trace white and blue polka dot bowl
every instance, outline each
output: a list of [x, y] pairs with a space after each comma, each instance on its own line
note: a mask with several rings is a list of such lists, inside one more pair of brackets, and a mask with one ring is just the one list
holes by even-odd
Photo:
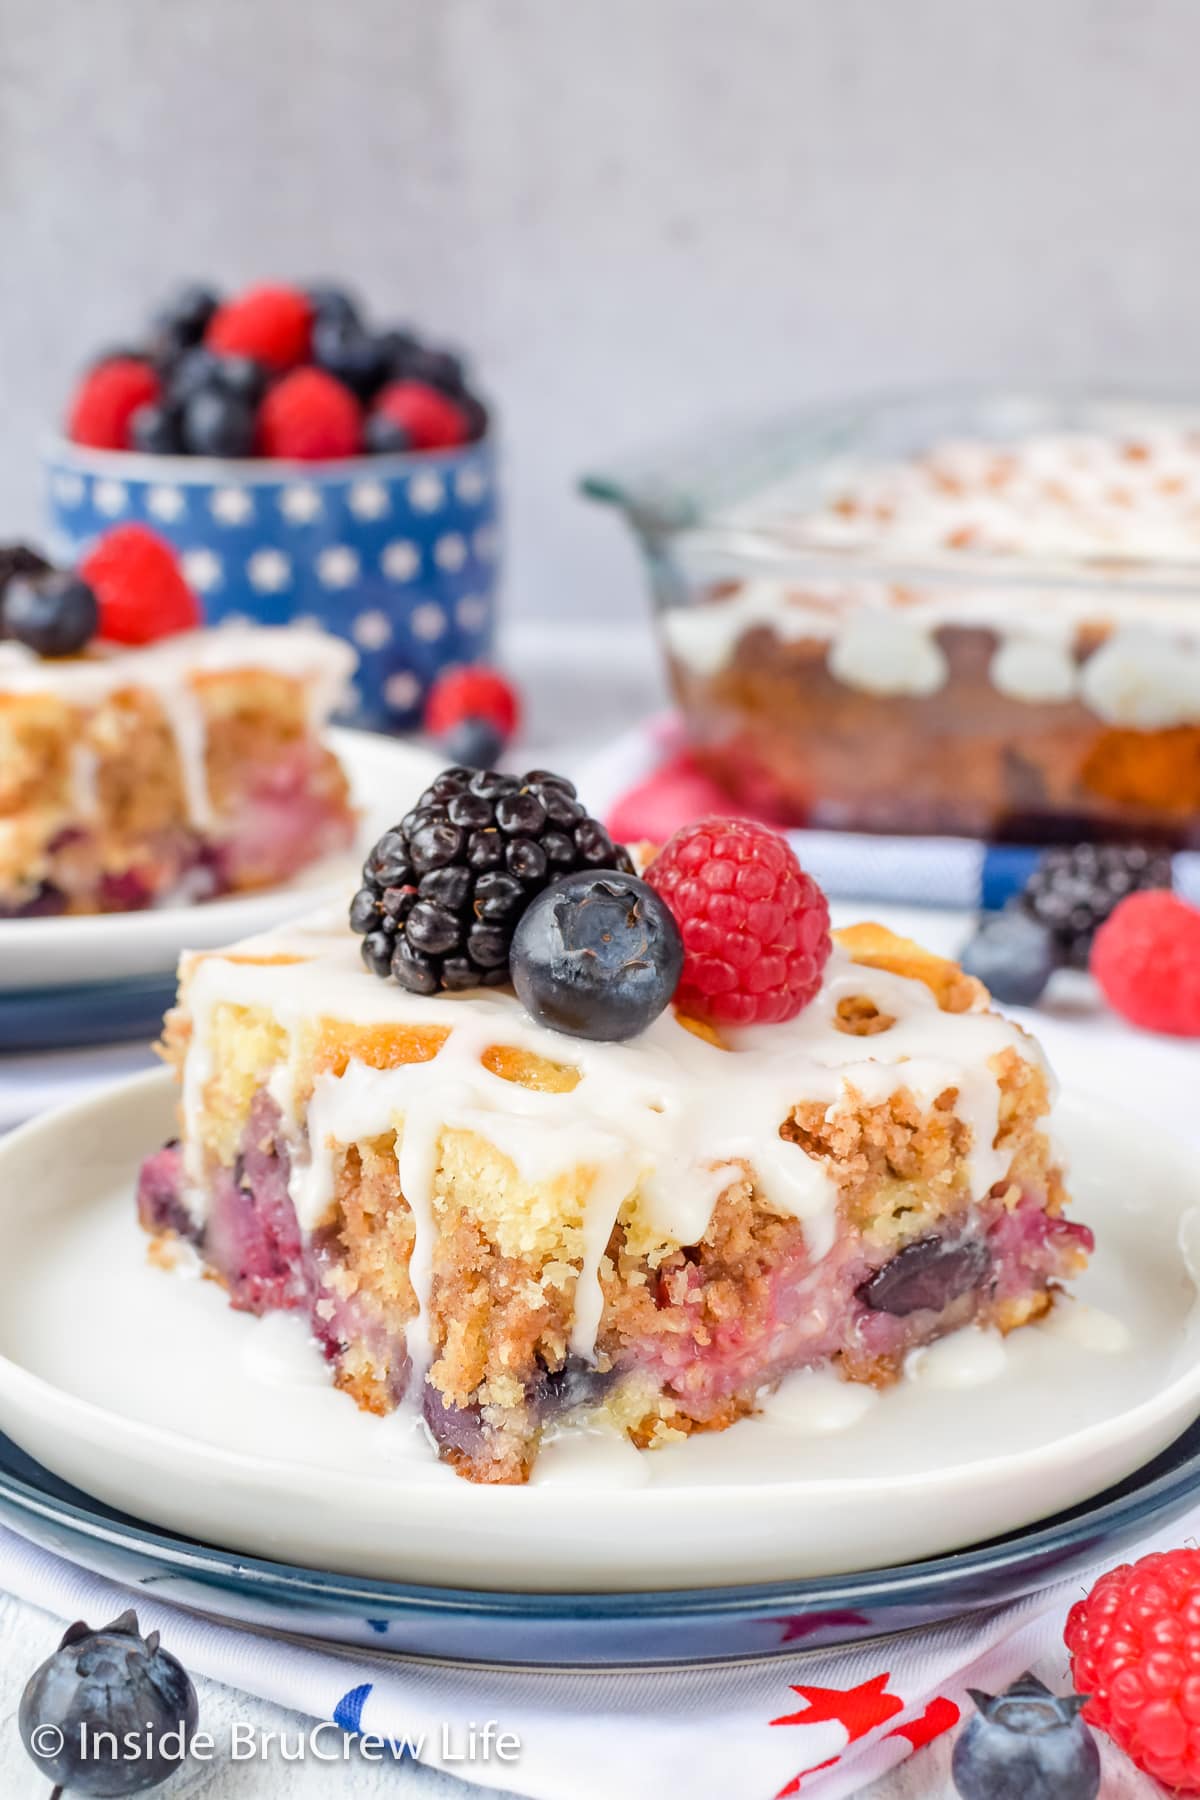
[[88, 450], [56, 438], [44, 455], [52, 553], [63, 562], [78, 559], [98, 536], [120, 522], [141, 521], [173, 543], [212, 623], [249, 619], [259, 623], [314, 622], [350, 640], [358, 651], [357, 708], [349, 722], [379, 730], [406, 730], [418, 724], [425, 692], [440, 671], [453, 664], [487, 659], [492, 645], [498, 568], [499, 512], [494, 448], [487, 439], [458, 449], [423, 454], [374, 456], [320, 464], [150, 456]]

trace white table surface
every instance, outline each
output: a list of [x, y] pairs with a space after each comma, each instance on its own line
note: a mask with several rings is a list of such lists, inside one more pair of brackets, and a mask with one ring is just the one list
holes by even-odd
[[[540, 628], [509, 634], [508, 665], [522, 676], [533, 701], [529, 709], [529, 761], [571, 769], [664, 700], [646, 633], [623, 629], [619, 640], [604, 632], [564, 634]], [[188, 1766], [157, 1792], [170, 1796], [266, 1797], [343, 1793], [364, 1800], [393, 1795], [432, 1800], [478, 1792], [452, 1778], [417, 1766], [351, 1762], [334, 1766], [277, 1762]], [[1039, 1031], [1068, 1081], [1071, 1042], [1079, 1031], [1110, 1040], [1129, 1107], [1166, 1119], [1177, 1102], [1196, 1109], [1200, 1058], [1195, 1047], [1178, 1046], [1127, 1031], [1068, 984], [1039, 1019]], [[21, 1692], [29, 1673], [56, 1644], [62, 1623], [34, 1607], [0, 1594], [0, 1795], [17, 1800], [48, 1794], [46, 1784], [24, 1752], [15, 1724]], [[146, 1046], [0, 1059], [0, 1129], [62, 1097], [71, 1098], [150, 1062]], [[948, 1769], [951, 1744], [941, 1740], [862, 1793], [872, 1800], [954, 1800]], [[199, 1681], [201, 1723], [218, 1734], [226, 1722], [247, 1718], [261, 1730], [297, 1731], [303, 1719], [212, 1682]], [[956, 953], [967, 936], [969, 919], [955, 912], [835, 907], [837, 924], [870, 912], [937, 951]], [[1104, 1800], [1129, 1800], [1162, 1793], [1101, 1739], [1105, 1758]], [[603, 725], [580, 735], [579, 718], [603, 720]], [[663, 1800], [675, 1800], [668, 1771], [664, 1771]], [[1058, 1669], [1045, 1668], [1046, 1680], [1057, 1680]]]

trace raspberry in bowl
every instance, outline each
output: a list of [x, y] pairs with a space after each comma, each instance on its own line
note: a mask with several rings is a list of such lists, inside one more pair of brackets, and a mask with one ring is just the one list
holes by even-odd
[[495, 450], [489, 415], [459, 357], [404, 330], [376, 327], [353, 297], [338, 288], [263, 284], [223, 299], [203, 286], [184, 289], [156, 314], [142, 340], [104, 352], [80, 377], [66, 409], [63, 432], [45, 450], [48, 508], [57, 552], [73, 561], [115, 523], [142, 523], [171, 543], [211, 622], [247, 620], [270, 626], [298, 621], [346, 637], [359, 655], [350, 722], [387, 730], [416, 726], [428, 688], [444, 668], [486, 660], [492, 641], [500, 521]]

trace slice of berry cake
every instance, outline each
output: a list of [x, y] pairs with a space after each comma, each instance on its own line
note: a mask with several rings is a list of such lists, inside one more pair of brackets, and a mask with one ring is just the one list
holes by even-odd
[[0, 776], [0, 918], [124, 911], [270, 885], [353, 841], [355, 822], [345, 777], [321, 732], [343, 695], [356, 659], [351, 647], [320, 630], [290, 626], [203, 628], [200, 607], [170, 547], [141, 526], [127, 525], [101, 538], [78, 572], [55, 570], [26, 546], [0, 547]]
[[638, 876], [561, 778], [447, 771], [373, 851], [349, 917], [321, 917], [221, 953], [187, 956], [164, 1045], [182, 1080], [182, 1139], [147, 1159], [138, 1192], [141, 1221], [167, 1259], [172, 1237], [190, 1242], [240, 1310], [294, 1309], [308, 1319], [338, 1384], [365, 1410], [419, 1407], [441, 1457], [475, 1482], [527, 1480], [544, 1430], [604, 1422], [644, 1448], [735, 1422], [790, 1370], [831, 1364], [845, 1379], [885, 1386], [902, 1375], [907, 1352], [972, 1321], [1006, 1331], [1040, 1317], [1086, 1260], [1092, 1234], [1063, 1216], [1064, 1188], [1048, 1131], [1053, 1082], [1034, 1040], [990, 1009], [986, 991], [957, 967], [872, 924], [829, 936], [827, 904], [783, 841], [761, 827], [724, 820], [687, 828]]

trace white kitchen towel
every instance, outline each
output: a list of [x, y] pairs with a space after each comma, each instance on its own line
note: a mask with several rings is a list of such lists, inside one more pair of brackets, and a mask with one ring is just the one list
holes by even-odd
[[[144, 1631], [158, 1629], [167, 1648], [193, 1673], [383, 1743], [382, 1755], [413, 1759], [488, 1789], [544, 1800], [657, 1800], [676, 1794], [699, 1800], [841, 1799], [856, 1793], [970, 1715], [969, 1686], [997, 1692], [1037, 1661], [1066, 1692], [1071, 1684], [1062, 1633], [1067, 1611], [1108, 1564], [1017, 1603], [940, 1626], [842, 1649], [811, 1651], [725, 1666], [640, 1671], [523, 1671], [329, 1648], [213, 1622], [114, 1585], [0, 1528], [0, 1587], [67, 1620], [81, 1618], [99, 1627], [133, 1604]], [[1138, 1554], [1196, 1540], [1200, 1509], [1139, 1547]], [[323, 1733], [318, 1748], [329, 1755], [337, 1733]], [[496, 1748], [498, 1733], [507, 1734], [504, 1756]]]

